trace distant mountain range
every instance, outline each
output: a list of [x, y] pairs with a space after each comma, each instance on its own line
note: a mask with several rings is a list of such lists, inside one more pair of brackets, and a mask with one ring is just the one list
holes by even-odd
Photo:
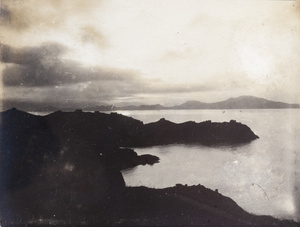
[[79, 104], [73, 105], [71, 104], [63, 106], [57, 106], [53, 104], [40, 103], [32, 102], [19, 102], [15, 101], [5, 102], [2, 103], [2, 110], [10, 109], [14, 107], [24, 111], [31, 112], [53, 112], [57, 110], [69, 111], [73, 111], [76, 109], [81, 109], [84, 111], [107, 111], [130, 110], [178, 110], [201, 109], [273, 109], [296, 108], [300, 108], [300, 104], [292, 104], [281, 102], [277, 102], [265, 99], [252, 96], [242, 96], [235, 98], [230, 98], [224, 101], [216, 102], [212, 103], [208, 103], [197, 101], [188, 101], [182, 104], [173, 106], [164, 106], [159, 104], [151, 105], [140, 104], [136, 103], [132, 104], [123, 104], [118, 106], [112, 105], [100, 104], [96, 106], [90, 106], [86, 103]]
[[230, 98], [224, 101], [212, 103], [206, 103], [195, 101], [189, 101], [182, 104], [181, 105], [172, 107], [172, 108], [181, 109], [260, 109], [293, 108], [300, 108], [300, 104], [290, 104], [282, 102], [277, 102], [265, 99], [252, 96], [239, 96], [241, 97], [234, 98]]
[[191, 109], [272, 109], [295, 108], [300, 108], [300, 104], [291, 104], [282, 102], [278, 102], [252, 96], [241, 96], [236, 98], [230, 98], [224, 101], [216, 102], [212, 103], [208, 103], [197, 101], [188, 101], [182, 104], [169, 107], [164, 106], [159, 104], [153, 105], [129, 105], [121, 107], [115, 106], [96, 106], [87, 108], [86, 110], [110, 111], [117, 110], [165, 110], [169, 109], [173, 110], [180, 109], [186, 110]]

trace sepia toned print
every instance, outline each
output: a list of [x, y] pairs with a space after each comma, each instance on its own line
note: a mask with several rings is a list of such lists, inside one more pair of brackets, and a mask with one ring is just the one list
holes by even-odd
[[0, 86], [0, 214], [1, 226], [37, 225], [160, 226], [298, 226], [300, 219], [299, 177], [300, 95], [300, 66], [295, 62], [300, 56], [300, 13], [298, 1], [237, 0], [221, 1], [179, 1], [59, 0], [0, 0], [1, 81]]

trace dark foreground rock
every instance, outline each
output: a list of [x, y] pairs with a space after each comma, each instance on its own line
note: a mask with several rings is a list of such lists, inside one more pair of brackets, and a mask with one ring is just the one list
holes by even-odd
[[[152, 189], [144, 187], [130, 187], [120, 188], [112, 194], [94, 204], [90, 202], [89, 206], [74, 206], [71, 201], [68, 205], [59, 201], [56, 197], [44, 199], [42, 204], [44, 208], [40, 210], [32, 210], [33, 204], [23, 204], [24, 208], [28, 208], [31, 214], [26, 217], [21, 211], [15, 217], [14, 221], [2, 223], [6, 226], [209, 226], [213, 227], [218, 226], [278, 226], [295, 227], [300, 225], [292, 221], [283, 220], [279, 220], [269, 216], [259, 216], [250, 214], [246, 212], [241, 208], [231, 199], [200, 185], [196, 186], [188, 186], [178, 185], [174, 187], [162, 189]], [[15, 204], [19, 203], [23, 200], [21, 196], [20, 199]], [[29, 200], [36, 203], [37, 199]], [[57, 205], [51, 204], [50, 200]], [[84, 195], [88, 197], [88, 192]]]
[[67, 225], [72, 226], [76, 225], [107, 226], [172, 225], [221, 226], [260, 225], [295, 226], [294, 222], [280, 221], [270, 217], [259, 217], [248, 214], [230, 199], [225, 197], [214, 191], [198, 186], [185, 187], [179, 185], [173, 188], [161, 189], [150, 189], [142, 187], [132, 188], [126, 187], [120, 170], [143, 164], [153, 164], [159, 161], [158, 157], [147, 155], [139, 156], [131, 149], [123, 147], [138, 146], [149, 146], [161, 144], [200, 142], [206, 144], [222, 144], [227, 143], [236, 144], [250, 141], [258, 137], [246, 126], [236, 122], [222, 123], [213, 123], [209, 122], [199, 123], [189, 122], [181, 124], [174, 124], [163, 119], [158, 122], [145, 125], [141, 122], [118, 114], [86, 113], [79, 111], [69, 113], [57, 112], [44, 117], [33, 115], [14, 109], [1, 113], [0, 144], [1, 159], [0, 172], [0, 217], [3, 226], [15, 225], [28, 226]]
[[126, 211], [120, 216], [121, 220], [118, 220], [118, 223], [128, 226], [211, 226], [300, 226], [296, 223], [291, 221], [278, 220], [269, 216], [258, 216], [247, 213], [241, 208], [231, 199], [220, 194], [216, 191], [208, 189], [201, 185], [195, 186], [190, 186], [176, 185], [175, 187], [160, 189], [151, 189], [144, 187], [138, 187], [126, 188], [126, 194], [125, 196], [127, 204]]

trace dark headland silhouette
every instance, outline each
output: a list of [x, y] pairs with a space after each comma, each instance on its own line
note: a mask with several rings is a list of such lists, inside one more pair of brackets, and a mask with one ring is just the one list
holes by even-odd
[[126, 187], [121, 170], [134, 167], [138, 165], [153, 164], [159, 161], [158, 157], [150, 155], [138, 156], [130, 147], [140, 147], [178, 143], [200, 143], [206, 145], [233, 145], [250, 142], [258, 137], [245, 125], [234, 121], [219, 123], [214, 123], [209, 121], [200, 123], [190, 122], [176, 124], [163, 119], [157, 122], [147, 124], [129, 117], [114, 113], [106, 114], [97, 112], [89, 113], [80, 111], [70, 112], [59, 111], [45, 116], [37, 116], [18, 110], [14, 108], [1, 113], [0, 142], [1, 159], [0, 172], [0, 218], [3, 226], [26, 226], [68, 225], [113, 226], [138, 226], [142, 225], [155, 226], [264, 226], [298, 226], [295, 222], [284, 220], [279, 220], [269, 216], [257, 216], [248, 213], [241, 208], [231, 199], [220, 194], [217, 190], [213, 191], [201, 185], [193, 186], [184, 186], [179, 184], [171, 188], [159, 189], [152, 189], [144, 187]]

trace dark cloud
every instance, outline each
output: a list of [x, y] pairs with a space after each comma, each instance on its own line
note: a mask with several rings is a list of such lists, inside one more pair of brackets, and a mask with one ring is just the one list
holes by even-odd
[[37, 62], [42, 62], [46, 60], [48, 60], [50, 64], [52, 60], [52, 63], [57, 60], [60, 56], [62, 54], [67, 50], [65, 46], [55, 43], [49, 43], [36, 47], [31, 47], [23, 48], [19, 49], [10, 47], [11, 46], [3, 45], [1, 47], [1, 61], [4, 63], [27, 64], [34, 64]]
[[3, 99], [6, 107], [15, 105], [20, 106], [24, 109], [24, 105], [29, 110], [31, 105], [35, 110], [38, 105], [45, 107], [45, 105], [66, 106], [78, 106], [98, 103], [101, 101], [108, 101], [116, 97], [130, 96], [141, 92], [140, 88], [143, 84], [142, 78], [135, 71], [103, 67], [87, 67], [77, 62], [62, 58], [64, 53], [69, 50], [63, 46], [55, 43], [48, 43], [37, 47], [15, 48], [8, 46], [2, 45], [0, 60], [4, 63], [5, 67], [2, 74], [3, 88]]
[[106, 103], [111, 104], [113, 100], [120, 99], [125, 97], [130, 99], [138, 95], [154, 95], [163, 97], [167, 95], [189, 93], [211, 90], [213, 88], [197, 84], [177, 84], [173, 82], [167, 82], [160, 80], [152, 80], [142, 78], [139, 73], [135, 71], [103, 67], [87, 67], [77, 62], [65, 59], [63, 55], [69, 51], [65, 46], [55, 43], [48, 43], [37, 47], [15, 48], [3, 45], [0, 58], [6, 67], [4, 69], [2, 74], [3, 88], [3, 99], [6, 100], [3, 104], [4, 109], [15, 105], [30, 110], [30, 108], [37, 110], [39, 106], [42, 108], [49, 106], [76, 108], [99, 105], [99, 103]]
[[[1, 25], [7, 27], [9, 27], [11, 29], [15, 29], [19, 31], [29, 27], [30, 23], [32, 20], [28, 19], [30, 18], [30, 14], [27, 11], [27, 10], [23, 8], [18, 6], [18, 4], [7, 4], [9, 5], [5, 5], [0, 9], [0, 13]], [[31, 14], [31, 15], [35, 15], [33, 14]], [[5, 1], [4, 4], [6, 3]]]
[[50, 43], [52, 44], [44, 44], [38, 47], [30, 47], [18, 49], [12, 48], [8, 46], [2, 46], [1, 62], [5, 63], [9, 63], [3, 71], [3, 85], [8, 86], [42, 87], [63, 85], [95, 81], [125, 81], [138, 80], [138, 78], [134, 72], [114, 69], [97, 67], [85, 67], [74, 61], [63, 59], [62, 54], [66, 52], [67, 48], [58, 44]]
[[0, 10], [0, 25], [5, 25], [9, 23], [10, 23], [11, 19], [11, 12], [5, 7], [1, 7]]

